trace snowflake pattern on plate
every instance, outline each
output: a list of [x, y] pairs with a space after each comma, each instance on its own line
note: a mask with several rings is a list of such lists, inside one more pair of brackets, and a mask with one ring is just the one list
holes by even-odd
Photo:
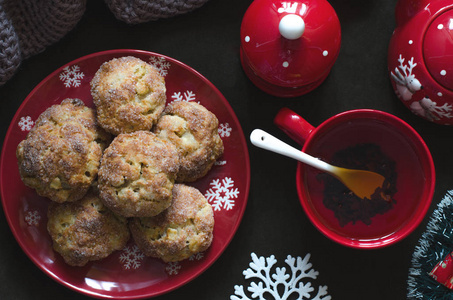
[[34, 124], [34, 122], [29, 115], [25, 117], [21, 117], [19, 122], [18, 123], [19, 128], [23, 131], [29, 131], [33, 128]]
[[223, 209], [226, 210], [232, 210], [235, 204], [235, 199], [238, 198], [239, 194], [238, 188], [234, 188], [234, 181], [230, 177], [226, 177], [221, 180], [217, 179], [213, 180], [210, 184], [211, 188], [205, 192], [205, 196], [208, 201], [212, 206], [215, 211], [219, 211]]
[[197, 261], [201, 260], [204, 256], [204, 253], [202, 252], [198, 252], [200, 253], [197, 253], [193, 255], [190, 257], [189, 258], [190, 261]]
[[[252, 262], [248, 265], [251, 267], [243, 272], [245, 279], [253, 279], [246, 291], [251, 292], [246, 295], [243, 285], [234, 285], [235, 294], [230, 296], [230, 300], [269, 299], [265, 296], [271, 295], [275, 300], [294, 299], [331, 300], [331, 296], [327, 292], [328, 286], [318, 286], [316, 295], [312, 298], [312, 293], [316, 290], [312, 285], [311, 281], [303, 282], [307, 280], [315, 280], [319, 273], [312, 268], [312, 264], [309, 262], [310, 254], [307, 254], [303, 259], [300, 257], [295, 258], [288, 255], [285, 262], [290, 268], [290, 273], [287, 273], [286, 267], [278, 268], [280, 267], [273, 268], [277, 261], [274, 255], [266, 258], [262, 257], [258, 257], [255, 253], [251, 253]], [[297, 293], [298, 297], [294, 297]]]
[[166, 269], [165, 269], [168, 275], [176, 275], [178, 274], [180, 269], [181, 269], [181, 266], [179, 262], [170, 262], [168, 263], [167, 264]]
[[168, 70], [170, 69], [171, 65], [165, 58], [161, 57], [151, 56], [150, 59], [150, 64], [154, 66], [159, 72], [160, 75], [164, 77], [168, 74]]
[[59, 78], [64, 84], [65, 87], [68, 88], [72, 86], [73, 87], [79, 87], [81, 84], [81, 80], [85, 77], [84, 73], [80, 71], [80, 67], [78, 65], [74, 65], [72, 66], [68, 66], [63, 69], [63, 72], [60, 73]]
[[119, 261], [121, 262], [124, 269], [138, 269], [141, 265], [142, 260], [146, 257], [145, 256], [139, 249], [138, 246], [134, 245], [132, 246], [126, 246], [122, 251], [122, 252], [119, 257]]
[[180, 93], [182, 92], [174, 92], [172, 96], [171, 97], [175, 102], [180, 101], [187, 101], [185, 102], [194, 101], [196, 98], [196, 96], [194, 92], [188, 90], [182, 94]]
[[[166, 268], [165, 269], [168, 275], [175, 275], [179, 274], [180, 269], [181, 271], [182, 265], [179, 263], [181, 262], [170, 262], [166, 264]], [[189, 261], [198, 261], [204, 258], [204, 253], [202, 252], [198, 253], [197, 253], [188, 258]]]
[[221, 123], [223, 124], [219, 124], [218, 132], [221, 137], [229, 137], [231, 135], [232, 129], [229, 124], [230, 123]]
[[40, 222], [41, 218], [41, 216], [38, 211], [27, 211], [26, 215], [25, 216], [25, 222], [30, 226], [38, 226]]
[[223, 160], [221, 161], [217, 161], [213, 164], [216, 166], [223, 166], [227, 164], [227, 161]]
[[[218, 131], [220, 137], [222, 138], [226, 138], [231, 136], [232, 129], [229, 124], [228, 122], [224, 123], [219, 124]], [[214, 165], [219, 166], [223, 166], [227, 164], [227, 161], [223, 160], [221, 161], [216, 161], [214, 164]]]

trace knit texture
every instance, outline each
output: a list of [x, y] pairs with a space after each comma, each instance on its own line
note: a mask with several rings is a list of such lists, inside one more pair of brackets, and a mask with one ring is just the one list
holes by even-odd
[[7, 14], [4, 7], [4, 1], [0, 1], [0, 85], [3, 85], [15, 72], [21, 62], [21, 57], [19, 43], [19, 38], [15, 30], [11, 20]]
[[[61, 39], [64, 35], [74, 28], [84, 14], [86, 7], [86, 0], [0, 0], [0, 86], [6, 83], [15, 73], [23, 60], [44, 50], [50, 45]], [[174, 16], [189, 12], [203, 5], [208, 0], [104, 0], [116, 18], [129, 24], [136, 24]]]
[[3, 85], [15, 72], [22, 60], [43, 51], [46, 47], [60, 39], [75, 26], [82, 16], [85, 10], [86, 0], [0, 0], [0, 36], [1, 40], [0, 49], [0, 85]]
[[186, 13], [202, 6], [208, 0], [152, 0], [154, 1], [146, 0], [104, 0], [116, 18], [129, 24], [134, 24], [146, 22], [163, 18], [166, 18]]

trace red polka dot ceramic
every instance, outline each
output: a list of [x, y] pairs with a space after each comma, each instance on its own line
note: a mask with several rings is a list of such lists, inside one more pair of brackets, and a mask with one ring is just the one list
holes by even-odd
[[302, 0], [292, 1], [270, 0], [254, 0], [246, 12], [243, 19], [240, 33], [241, 43], [240, 55], [242, 64], [245, 72], [252, 82], [261, 89], [270, 94], [281, 97], [292, 97], [306, 94], [320, 85], [328, 75], [337, 58], [340, 49], [341, 37], [340, 23], [335, 11], [326, 0]]

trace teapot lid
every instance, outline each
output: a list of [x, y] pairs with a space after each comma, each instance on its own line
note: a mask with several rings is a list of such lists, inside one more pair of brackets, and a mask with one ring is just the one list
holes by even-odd
[[428, 27], [423, 40], [423, 58], [428, 71], [435, 80], [446, 89], [453, 90], [453, 55], [452, 57], [453, 49], [453, 10], [449, 9], [441, 14], [432, 21]]
[[292, 1], [270, 0], [255, 0], [249, 7], [244, 16], [241, 27], [241, 56], [251, 70], [261, 79], [271, 84], [284, 87], [298, 87], [308, 85], [325, 78], [336, 60], [340, 50], [341, 34], [340, 24], [334, 9], [326, 0], [298, 0]]

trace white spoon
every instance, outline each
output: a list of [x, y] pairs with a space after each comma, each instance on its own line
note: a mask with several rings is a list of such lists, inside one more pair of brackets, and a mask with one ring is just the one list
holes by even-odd
[[309, 155], [289, 145], [260, 129], [256, 129], [251, 132], [250, 139], [253, 145], [297, 160], [334, 176], [355, 194], [362, 199], [366, 198], [371, 199], [371, 195], [374, 194], [377, 188], [381, 188], [385, 179], [382, 175], [370, 171], [349, 169], [333, 166], [319, 159]]

